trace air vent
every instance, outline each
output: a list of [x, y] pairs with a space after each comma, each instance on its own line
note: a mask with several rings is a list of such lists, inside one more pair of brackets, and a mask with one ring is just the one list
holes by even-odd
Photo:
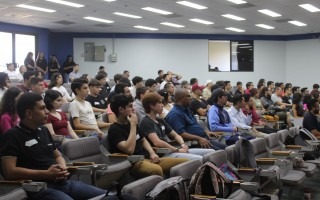
[[292, 21], [292, 19], [278, 19], [273, 21], [276, 21], [274, 22], [283, 23], [287, 23], [288, 21]]
[[246, 4], [234, 4], [229, 6], [240, 9], [246, 8], [257, 7], [253, 4], [249, 3], [244, 3]]
[[96, 24], [93, 26], [102, 27], [109, 27], [113, 25], [104, 24], [100, 23], [102, 24]]
[[68, 21], [64, 20], [55, 22], [54, 23], [65, 25], [68, 25], [75, 24], [75, 22]]
[[182, 15], [176, 14], [174, 13], [170, 15], [160, 15], [167, 18], [173, 18], [182, 17]]

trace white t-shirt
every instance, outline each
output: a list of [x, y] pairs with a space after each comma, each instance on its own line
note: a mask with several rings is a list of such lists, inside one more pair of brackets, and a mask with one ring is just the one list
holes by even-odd
[[272, 94], [271, 97], [271, 99], [274, 104], [279, 101], [280, 102], [282, 102], [282, 98], [277, 96], [276, 94]]
[[18, 72], [14, 71], [5, 70], [4, 72], [7, 74], [8, 74], [9, 79], [20, 79]]
[[160, 85], [160, 90], [163, 89], [164, 89], [165, 84], [168, 83], [168, 82], [164, 80]]
[[66, 100], [71, 101], [73, 99], [67, 91], [65, 87], [64, 86], [56, 87], [56, 86], [51, 89], [54, 90], [58, 91], [62, 94], [63, 98], [68, 99]]
[[97, 125], [97, 123], [92, 107], [90, 103], [86, 101], [83, 101], [81, 102], [76, 99], [75, 99], [70, 103], [69, 110], [70, 114], [72, 117], [73, 118], [79, 118], [81, 124], [88, 125]]

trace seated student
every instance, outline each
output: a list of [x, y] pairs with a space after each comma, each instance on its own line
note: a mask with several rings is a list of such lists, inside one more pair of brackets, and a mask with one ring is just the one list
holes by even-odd
[[7, 74], [3, 72], [0, 72], [0, 101], [1, 103], [1, 98], [2, 98], [4, 94], [10, 86], [10, 82], [9, 78]]
[[158, 175], [163, 177], [164, 175], [169, 173], [171, 167], [187, 161], [189, 159], [179, 158], [161, 158], [156, 154], [147, 140], [141, 134], [138, 128], [138, 121], [133, 109], [132, 100], [133, 100], [131, 96], [127, 96], [123, 94], [118, 94], [113, 97], [111, 104], [111, 108], [117, 117], [117, 121], [113, 124], [111, 126], [108, 132], [108, 139], [110, 143], [110, 153], [123, 153], [131, 155], [143, 155], [148, 159], [138, 162], [134, 163], [129, 172], [135, 177], [140, 178], [152, 175]]
[[30, 84], [31, 88], [31, 92], [41, 95], [43, 95], [44, 91], [44, 86], [43, 82], [44, 82], [42, 78], [34, 77], [32, 79], [31, 77]]
[[303, 127], [310, 131], [314, 136], [320, 136], [320, 125], [319, 123], [316, 115], [320, 114], [319, 113], [319, 103], [317, 100], [313, 99], [309, 99], [306, 103], [307, 103], [308, 112], [305, 115], [303, 121]]
[[[213, 91], [211, 97], [208, 99], [213, 102], [213, 104], [210, 108], [208, 112], [208, 120], [209, 128], [211, 131], [218, 132], [236, 132], [238, 128], [234, 125], [233, 125], [231, 121], [228, 112], [223, 108], [226, 106], [227, 102], [227, 94], [223, 89], [219, 88]], [[236, 94], [234, 95], [238, 95], [240, 94]]]
[[284, 91], [282, 98], [282, 102], [292, 106], [292, 99], [291, 97], [292, 93], [292, 89], [288, 87], [286, 87], [285, 86]]
[[215, 139], [209, 137], [219, 137], [214, 133], [210, 131], [205, 130], [198, 124], [197, 120], [192, 113], [190, 109], [190, 95], [187, 90], [180, 88], [175, 91], [175, 102], [174, 106], [168, 114], [166, 118], [166, 122], [185, 140], [196, 140], [202, 148], [212, 148], [216, 150], [223, 149], [227, 146], [226, 145], [216, 141]]
[[203, 95], [202, 97], [206, 100], [210, 97], [212, 93], [211, 90], [213, 84], [212, 80], [207, 80], [206, 83], [206, 85], [204, 89], [203, 90]]
[[246, 94], [250, 94], [250, 90], [255, 87], [254, 86], [253, 82], [247, 82], [246, 85], [246, 89], [244, 93]]
[[302, 100], [303, 98], [301, 93], [295, 93], [293, 94], [292, 105], [292, 113], [293, 117], [297, 118], [298, 117], [304, 117], [305, 111], [303, 103], [302, 105]]
[[69, 110], [75, 129], [87, 130], [91, 130], [99, 135], [100, 138], [103, 134], [103, 131], [100, 129], [107, 129], [112, 124], [110, 123], [106, 123], [101, 121], [97, 121], [94, 114], [91, 104], [89, 102], [85, 101], [85, 99], [88, 95], [89, 91], [88, 84], [87, 80], [86, 80], [82, 78], [77, 78], [79, 79], [74, 79], [72, 83], [71, 84], [71, 88], [74, 94], [75, 94], [75, 98], [70, 104]]
[[15, 71], [15, 67], [13, 63], [9, 63], [8, 65], [7, 63], [7, 70], [3, 71], [8, 75], [9, 79], [18, 79], [19, 81], [19, 76], [18, 72]]
[[137, 115], [139, 123], [141, 121], [146, 114], [142, 104], [142, 101], [144, 97], [144, 95], [148, 94], [150, 92], [148, 88], [144, 86], [140, 87], [136, 90], [136, 97], [134, 103], [133, 101], [133, 106], [135, 110], [135, 114]]
[[134, 76], [132, 80], [133, 86], [132, 88], [131, 86], [131, 93], [133, 98], [136, 98], [136, 90], [141, 87], [144, 86], [143, 79], [143, 78], [139, 76], [135, 76], [135, 78]]
[[[35, 77], [40, 78], [44, 80], [45, 77], [44, 76], [43, 72], [39, 71], [36, 71], [35, 73]], [[48, 83], [45, 81], [43, 81], [44, 90], [47, 90], [48, 86]]]
[[16, 87], [21, 90], [21, 91], [25, 93], [29, 92], [31, 88], [30, 83], [31, 78], [33, 78], [35, 76], [33, 71], [28, 71], [24, 73], [23, 76], [23, 82], [22, 84], [18, 84]]
[[234, 95], [237, 94], [243, 94], [244, 92], [242, 85], [242, 82], [238, 81], [236, 84], [236, 90], [234, 91]]
[[86, 184], [79, 181], [74, 181], [66, 180], [69, 176], [65, 161], [53, 142], [51, 135], [46, 127], [41, 125], [46, 122], [47, 111], [41, 96], [34, 93], [24, 93], [17, 102], [17, 111], [21, 121], [19, 125], [7, 131], [7, 134], [2, 135], [0, 142], [0, 153], [2, 164], [3, 175], [6, 180], [29, 180], [47, 182], [47, 189], [40, 190], [39, 192], [27, 192], [28, 199], [35, 200], [44, 200], [61, 199], [65, 200], [78, 199], [89, 199], [103, 194], [107, 191]]
[[[91, 79], [88, 85], [89, 85], [90, 94], [84, 99], [90, 103], [95, 113], [106, 113], [107, 106], [106, 102], [103, 97], [99, 94], [101, 90], [101, 84], [98, 80], [94, 79]], [[98, 118], [98, 115], [96, 115], [96, 118]]]
[[253, 127], [251, 126], [252, 120], [252, 116], [251, 112], [250, 114], [246, 116], [243, 112], [242, 109], [245, 108], [246, 104], [244, 97], [244, 95], [240, 95], [238, 94], [234, 96], [233, 101], [233, 105], [229, 111], [228, 112], [229, 115], [232, 123], [235, 126], [239, 129], [244, 129], [248, 130], [247, 133], [253, 136], [258, 137], [265, 137], [265, 134], [258, 131]]
[[194, 115], [205, 116], [207, 116], [207, 112], [209, 108], [209, 106], [207, 102], [202, 97], [201, 99], [203, 92], [204, 86], [201, 86], [197, 84], [196, 84], [192, 86], [192, 98], [190, 108]]
[[1, 130], [0, 133], [3, 134], [8, 130], [13, 127], [19, 124], [20, 120], [19, 116], [17, 114], [16, 109], [16, 105], [17, 101], [19, 98], [23, 93], [18, 89], [14, 87], [12, 87], [7, 90], [2, 98], [2, 100], [0, 110], [0, 119], [1, 123], [0, 126]]
[[164, 106], [163, 105], [163, 110], [161, 114], [158, 116], [163, 119], [164, 119], [172, 108], [173, 108], [173, 104], [171, 103], [171, 99], [167, 91], [163, 90], [161, 90], [157, 93], [161, 96], [162, 96], [162, 102]]
[[[162, 98], [159, 94], [155, 93], [150, 93], [145, 95], [142, 101], [143, 106], [146, 112], [146, 116], [143, 118], [139, 124], [139, 126], [141, 133], [148, 141], [152, 146], [162, 148], [168, 148], [172, 150], [172, 153], [164, 155], [165, 157], [186, 158], [194, 160], [202, 160], [202, 156], [215, 150], [210, 149], [193, 148], [189, 149], [184, 143], [183, 138], [174, 131], [163, 119], [156, 117], [157, 115], [162, 113], [163, 106], [162, 102]], [[180, 147], [178, 148], [169, 144], [172, 141], [169, 139], [173, 139], [177, 144]]]
[[292, 106], [292, 104], [290, 104], [283, 102], [282, 97], [282, 91], [281, 87], [275, 87], [275, 92], [271, 95], [271, 99], [274, 105], [277, 105], [283, 107], [285, 110], [286, 106]]
[[73, 99], [70, 95], [66, 89], [63, 85], [63, 78], [61, 74], [59, 73], [55, 73], [51, 76], [51, 79], [50, 83], [48, 87], [48, 89], [52, 89], [58, 91], [62, 94], [63, 98], [63, 102], [66, 103], [73, 100]]
[[79, 73], [80, 68], [78, 64], [74, 64], [73, 66], [73, 70], [69, 75], [69, 79], [71, 83], [74, 79], [79, 78], [83, 75]]
[[51, 90], [47, 90], [45, 94], [44, 101], [45, 104], [48, 111], [49, 111], [47, 121], [45, 124], [52, 136], [53, 135], [60, 135], [64, 136], [69, 139], [78, 139], [77, 135], [72, 128], [66, 114], [63, 112], [59, 112], [56, 110], [60, 109], [63, 103], [62, 100], [62, 95], [59, 91]]
[[101, 88], [100, 93], [99, 93], [102, 98], [106, 101], [107, 101], [108, 96], [111, 90], [111, 88], [108, 83], [107, 80], [107, 73], [103, 71], [99, 71], [97, 75], [96, 74], [95, 79], [99, 81], [100, 82], [102, 87]]
[[145, 82], [145, 86], [148, 87], [149, 91], [152, 92], [156, 92], [156, 90], [157, 82], [153, 79], [147, 79]]

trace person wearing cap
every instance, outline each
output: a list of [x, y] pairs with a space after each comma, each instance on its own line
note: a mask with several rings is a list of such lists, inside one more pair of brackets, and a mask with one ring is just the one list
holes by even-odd
[[224, 107], [227, 103], [227, 94], [223, 89], [219, 88], [213, 91], [211, 96], [210, 99], [212, 99], [213, 104], [210, 108], [208, 112], [208, 118], [209, 128], [211, 131], [218, 132], [222, 131], [223, 132], [235, 132], [237, 131], [237, 127], [232, 124], [230, 117], [228, 113], [224, 108]]
[[167, 123], [171, 126], [173, 130], [177, 133], [186, 141], [197, 141], [202, 148], [211, 148], [217, 150], [226, 148], [225, 144], [218, 142], [214, 139], [209, 137], [219, 137], [214, 133], [208, 130], [204, 130], [198, 123], [197, 120], [192, 113], [190, 109], [190, 95], [188, 91], [179, 87], [175, 92], [175, 102], [174, 106], [167, 115], [165, 119]]
[[194, 84], [192, 87], [192, 98], [190, 108], [194, 115], [205, 116], [207, 116], [207, 112], [209, 108], [208, 105], [208, 103], [202, 98], [203, 90], [205, 87], [198, 84]]
[[213, 84], [212, 80], [207, 80], [206, 82], [206, 86], [203, 90], [203, 95], [202, 97], [206, 100], [210, 97], [212, 93], [211, 90]]

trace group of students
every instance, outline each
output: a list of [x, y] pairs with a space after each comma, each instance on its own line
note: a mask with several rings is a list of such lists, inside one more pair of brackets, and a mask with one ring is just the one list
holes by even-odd
[[[29, 179], [49, 182], [49, 190], [38, 193], [29, 193], [30, 199], [46, 199], [46, 195], [59, 199], [67, 199], [71, 197], [77, 199], [86, 199], [103, 193], [106, 191], [80, 183], [66, 180], [69, 174], [66, 169], [66, 165], [53, 141], [52, 136], [61, 135], [68, 139], [76, 139], [80, 138], [73, 129], [89, 130], [91, 135], [101, 138], [103, 134], [108, 134], [111, 153], [123, 153], [131, 155], [144, 155], [146, 159], [133, 164], [130, 170], [131, 175], [138, 178], [156, 174], [162, 176], [169, 173], [171, 167], [190, 160], [202, 160], [202, 156], [213, 151], [226, 148], [226, 144], [219, 142], [219, 136], [216, 132], [228, 132], [237, 133], [241, 129], [245, 129], [254, 136], [262, 137], [267, 133], [277, 131], [271, 128], [255, 129], [255, 125], [265, 126], [266, 110], [279, 107], [279, 112], [285, 112], [285, 118], [289, 111], [287, 103], [282, 102], [282, 97], [288, 97], [289, 103], [291, 98], [290, 90], [286, 89], [282, 92], [281, 86], [273, 88], [264, 85], [254, 88], [252, 83], [247, 84], [247, 89], [243, 90], [241, 84], [237, 83], [237, 88], [233, 94], [230, 81], [217, 81], [215, 85], [210, 80], [206, 82], [206, 86], [201, 86], [196, 78], [191, 79], [189, 83], [179, 84], [180, 75], [170, 72], [162, 76], [166, 84], [158, 83], [153, 79], [148, 79], [144, 82], [142, 77], [136, 76], [130, 81], [128, 71], [114, 76], [116, 84], [112, 89], [107, 83], [107, 73], [100, 69], [95, 78], [89, 80], [84, 77], [74, 78], [71, 83], [72, 95], [63, 86], [63, 77], [58, 71], [52, 75], [48, 90], [44, 92], [43, 79], [35, 79], [33, 71], [24, 73], [24, 82], [16, 87], [9, 87], [9, 76], [5, 78], [6, 89], [1, 102], [1, 121], [0, 154], [2, 161], [3, 174], [6, 179]], [[315, 92], [312, 97], [297, 92], [293, 94], [293, 99], [301, 95], [306, 103], [313, 122], [315, 114], [319, 112], [318, 103], [319, 93]], [[168, 148], [172, 151], [160, 158], [152, 147]], [[199, 125], [197, 115], [207, 117], [207, 129]], [[302, 105], [301, 100], [292, 100], [297, 103], [292, 105], [300, 115]], [[70, 117], [60, 110], [63, 105], [68, 105]], [[307, 122], [303, 124], [319, 131], [318, 126]], [[197, 145], [190, 147], [184, 141], [197, 141]], [[209, 96], [203, 97], [204, 89]], [[74, 186], [74, 191], [65, 189]], [[172, 81], [172, 77], [176, 77], [175, 85]], [[161, 84], [163, 88], [157, 91]], [[101, 114], [107, 115], [101, 119]], [[264, 103], [263, 98], [267, 99]]]

